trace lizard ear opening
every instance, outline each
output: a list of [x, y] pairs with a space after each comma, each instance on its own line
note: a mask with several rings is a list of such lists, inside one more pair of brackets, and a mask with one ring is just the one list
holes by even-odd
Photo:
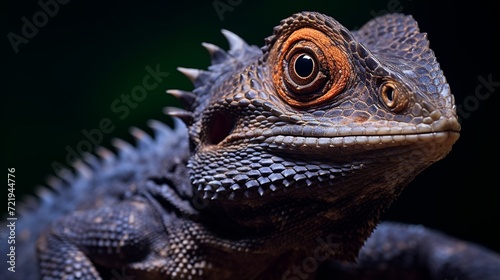
[[230, 114], [220, 112], [216, 112], [210, 119], [208, 123], [207, 130], [206, 138], [209, 145], [216, 145], [223, 141], [232, 131], [234, 126], [234, 120]]
[[272, 50], [271, 57], [275, 58], [273, 73], [273, 81], [280, 97], [291, 106], [303, 108], [319, 104], [327, 101], [341, 92], [347, 83], [351, 70], [351, 66], [345, 53], [325, 34], [318, 30], [310, 28], [302, 28], [295, 31], [276, 48]]

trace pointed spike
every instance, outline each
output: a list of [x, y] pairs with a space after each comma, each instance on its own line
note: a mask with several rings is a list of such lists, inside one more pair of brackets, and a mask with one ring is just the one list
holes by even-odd
[[131, 127], [130, 129], [130, 133], [132, 134], [136, 141], [136, 145], [138, 149], [147, 149], [153, 145], [150, 144], [154, 142], [154, 141], [152, 137], [147, 133], [143, 130], [136, 127]]
[[277, 190], [278, 188], [276, 185], [272, 184], [269, 186], [269, 189], [273, 192]]
[[76, 161], [74, 165], [76, 172], [83, 177], [89, 179], [87, 178], [91, 178], [92, 174], [92, 172], [88, 165], [80, 159]]
[[129, 150], [133, 149], [133, 146], [129, 143], [119, 138], [115, 138], [111, 140], [112, 145], [117, 148], [120, 149], [124, 150], [131, 149]]
[[153, 141], [152, 140], [152, 139], [148, 133], [141, 129], [136, 127], [131, 127], [130, 129], [130, 133], [132, 134], [138, 143], [149, 142]]
[[203, 194], [203, 199], [206, 200], [207, 199], [211, 199], [212, 196], [205, 192]]
[[170, 127], [163, 123], [157, 120], [149, 120], [147, 124], [148, 124], [149, 127], [153, 129], [155, 141], [160, 142], [161, 142], [160, 139], [165, 139], [163, 138], [168, 137], [171, 135], [172, 130]]
[[215, 191], [217, 193], [222, 193], [227, 192], [227, 189], [221, 186], [222, 187], [218, 187]]
[[234, 33], [228, 30], [224, 29], [220, 30], [227, 40], [229, 44], [230, 49], [230, 53], [232, 51], [240, 50], [249, 45], [240, 37]]
[[224, 50], [216, 45], [210, 43], [204, 42], [202, 42], [202, 46], [207, 50], [210, 55], [210, 56], [214, 56], [217, 53], [221, 52], [225, 52]]
[[46, 179], [47, 184], [51, 189], [56, 190], [61, 186], [62, 182], [63, 181], [59, 178], [53, 175], [49, 175]]
[[227, 60], [228, 56], [227, 52], [218, 46], [213, 44], [207, 43], [202, 43], [202, 46], [209, 52], [211, 59], [212, 66], [213, 65], [218, 64], [223, 62]]
[[191, 108], [191, 106], [195, 103], [196, 99], [197, 98], [195, 94], [189, 91], [185, 91], [176, 89], [170, 89], [166, 91], [166, 92], [171, 95], [182, 101], [185, 106]]
[[121, 157], [129, 155], [130, 155], [134, 154], [132, 153], [134, 148], [131, 144], [123, 140], [118, 138], [115, 138], [111, 140], [111, 144], [117, 149], [118, 153], [119, 156]]
[[50, 203], [54, 198], [54, 192], [49, 189], [49, 188], [42, 186], [35, 190], [35, 194], [39, 199], [41, 203]]
[[257, 191], [261, 197], [262, 196], [265, 194], [265, 190], [261, 187], [259, 187]]
[[164, 107], [163, 112], [165, 114], [171, 116], [180, 116], [187, 115], [192, 116], [192, 112], [190, 112], [186, 110], [180, 108], [174, 107]]
[[192, 113], [188, 111], [179, 108], [173, 107], [165, 107], [163, 111], [166, 115], [168, 115], [172, 117], [176, 117], [180, 119], [187, 125], [189, 125], [193, 123], [194, 117]]
[[98, 156], [104, 160], [104, 161], [109, 162], [113, 161], [114, 157], [114, 153], [108, 149], [100, 146], [96, 148], [96, 151], [95, 151]]
[[142, 139], [148, 136], [146, 132], [139, 128], [134, 126], [133, 126], [129, 128], [129, 132], [134, 136], [134, 138], [138, 139]]
[[88, 164], [91, 168], [95, 170], [99, 169], [100, 165], [100, 161], [99, 160], [95, 155], [88, 153], [83, 156], [83, 161]]
[[175, 118], [173, 119], [174, 123], [174, 131], [177, 133], [182, 133], [180, 134], [184, 135], [186, 131], [187, 132], [186, 128], [186, 124], [181, 120], [177, 118]]
[[189, 68], [181, 67], [177, 67], [177, 70], [187, 77], [193, 84], [197, 78], [203, 71], [199, 69]]
[[63, 180], [67, 182], [69, 182], [73, 181], [74, 177], [74, 173], [69, 169], [67, 168], [63, 168], [59, 170], [58, 170], [55, 175]]
[[157, 120], [152, 119], [147, 122], [147, 125], [151, 128], [156, 132], [161, 132], [171, 130], [171, 128], [162, 122]]

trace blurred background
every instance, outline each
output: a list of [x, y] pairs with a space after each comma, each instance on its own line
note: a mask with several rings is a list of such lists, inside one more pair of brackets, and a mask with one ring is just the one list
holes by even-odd
[[[175, 70], [178, 66], [205, 69], [209, 64], [209, 57], [200, 44], [206, 41], [227, 48], [227, 43], [219, 30], [223, 28], [233, 31], [251, 44], [261, 46], [281, 19], [301, 10], [314, 10], [330, 15], [350, 29], [356, 29], [375, 16], [390, 12], [412, 14], [428, 37], [456, 98], [456, 102], [461, 111], [462, 135], [449, 156], [427, 169], [405, 189], [402, 195], [384, 215], [383, 219], [425, 225], [458, 237], [476, 242], [500, 252], [500, 186], [497, 174], [500, 156], [498, 96], [500, 92], [499, 49], [493, 38], [499, 36], [498, 26], [492, 23], [498, 15], [491, 2], [479, 0], [462, 5], [455, 1], [380, 0], [322, 1], [261, 1], [239, 0], [179, 1], [175, 4], [165, 1], [100, 1], [38, 0], [22, 1], [3, 1], [2, 50], [2, 88], [1, 93], [2, 115], [2, 144], [1, 157], [5, 174], [7, 166], [16, 168], [16, 194], [21, 202], [21, 195], [33, 193], [36, 185], [43, 185], [47, 175], [54, 174], [54, 168], [67, 166], [74, 154], [102, 145], [112, 149], [110, 139], [117, 138], [133, 141], [127, 130], [133, 125], [151, 132], [145, 123], [150, 119], [170, 121], [162, 112], [163, 106], [181, 106], [164, 91], [169, 88], [192, 89], [190, 82]], [[134, 99], [130, 99], [132, 89], [143, 84], [143, 78], [149, 73], [147, 68], [162, 72], [155, 87]], [[7, 200], [7, 185], [3, 185], [0, 200]], [[0, 211], [6, 212], [5, 201]]]

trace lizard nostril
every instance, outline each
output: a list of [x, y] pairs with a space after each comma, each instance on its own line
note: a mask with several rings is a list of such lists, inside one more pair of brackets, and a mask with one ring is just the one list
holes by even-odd
[[231, 132], [234, 126], [234, 121], [233, 117], [229, 114], [220, 112], [216, 112], [211, 118], [207, 127], [208, 128], [207, 135], [207, 143], [211, 145], [216, 145], [223, 141]]

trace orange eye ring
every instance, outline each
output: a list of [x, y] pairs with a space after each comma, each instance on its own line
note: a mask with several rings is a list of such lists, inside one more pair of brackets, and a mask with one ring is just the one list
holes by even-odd
[[352, 72], [352, 67], [346, 55], [335, 43], [332, 39], [319, 30], [308, 28], [302, 28], [294, 32], [281, 44], [276, 48], [271, 51], [270, 57], [274, 60], [273, 77], [273, 81], [280, 97], [291, 106], [300, 108], [309, 107], [323, 103], [329, 100], [341, 92], [345, 87]]

